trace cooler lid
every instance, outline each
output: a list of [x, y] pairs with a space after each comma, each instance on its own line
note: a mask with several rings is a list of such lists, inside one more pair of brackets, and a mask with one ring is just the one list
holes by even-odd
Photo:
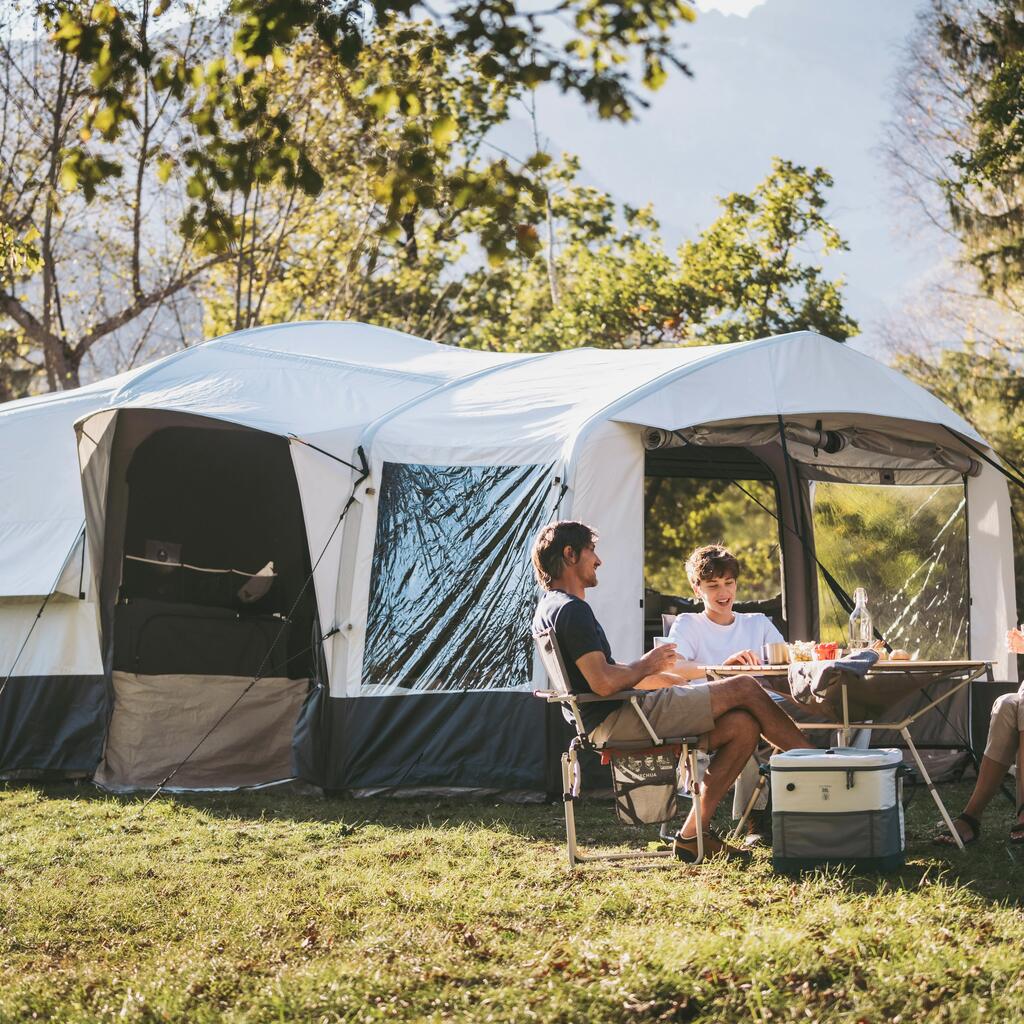
[[842, 771], [859, 768], [877, 768], [895, 766], [903, 761], [902, 751], [897, 748], [864, 749], [836, 747], [825, 750], [815, 748], [807, 749], [795, 749], [771, 755], [770, 764], [772, 769], [785, 770], [818, 769]]

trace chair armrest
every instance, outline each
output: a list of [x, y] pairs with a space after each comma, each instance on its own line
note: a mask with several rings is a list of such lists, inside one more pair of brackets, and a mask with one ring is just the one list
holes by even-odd
[[543, 690], [534, 690], [534, 696], [544, 698], [553, 703], [566, 703], [574, 701], [580, 703], [611, 701], [622, 701], [637, 697], [645, 696], [657, 691], [630, 689], [620, 691], [607, 696], [603, 696], [589, 693], [585, 694], [560, 694], [555, 691]]

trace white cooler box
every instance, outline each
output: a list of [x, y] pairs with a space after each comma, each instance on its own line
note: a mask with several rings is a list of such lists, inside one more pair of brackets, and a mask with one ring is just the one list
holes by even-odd
[[772, 805], [773, 865], [777, 870], [792, 871], [824, 865], [840, 864], [878, 870], [890, 870], [903, 866], [905, 843], [902, 797], [903, 767], [901, 750], [893, 748], [869, 749], [835, 748], [824, 751], [817, 749], [795, 749], [770, 757]]

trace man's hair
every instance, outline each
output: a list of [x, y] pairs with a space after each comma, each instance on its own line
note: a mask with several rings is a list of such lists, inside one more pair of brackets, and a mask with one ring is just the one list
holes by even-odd
[[531, 556], [536, 577], [540, 585], [546, 590], [550, 589], [552, 580], [561, 576], [565, 567], [563, 552], [566, 546], [570, 547], [578, 558], [583, 549], [597, 542], [598, 534], [589, 526], [579, 521], [558, 521], [544, 526], [539, 532], [534, 542]]
[[700, 547], [693, 551], [686, 561], [685, 568], [691, 585], [695, 587], [698, 583], [715, 577], [730, 576], [738, 579], [740, 574], [739, 562], [731, 552], [721, 544], [713, 544]]

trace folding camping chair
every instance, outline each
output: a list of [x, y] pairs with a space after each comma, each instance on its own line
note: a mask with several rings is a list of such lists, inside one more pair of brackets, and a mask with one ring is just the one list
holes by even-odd
[[[535, 695], [569, 709], [577, 733], [561, 758], [563, 801], [565, 812], [567, 850], [570, 867], [585, 862], [651, 859], [672, 857], [672, 850], [634, 851], [606, 854], [581, 853], [577, 844], [573, 803], [580, 798], [581, 776], [578, 758], [579, 750], [590, 750], [600, 755], [603, 764], [610, 764], [614, 771], [616, 763], [631, 758], [669, 755], [679, 767], [685, 765], [694, 802], [697, 828], [697, 864], [704, 859], [703, 826], [698, 796], [697, 736], [673, 737], [660, 737], [641, 708], [639, 698], [649, 696], [650, 691], [624, 690], [609, 697], [572, 693], [563, 659], [555, 639], [554, 630], [546, 630], [535, 637], [539, 656], [552, 689], [535, 691]], [[579, 707], [583, 702], [629, 700], [650, 738], [650, 742], [644, 741], [597, 744], [590, 739], [584, 727]]]

